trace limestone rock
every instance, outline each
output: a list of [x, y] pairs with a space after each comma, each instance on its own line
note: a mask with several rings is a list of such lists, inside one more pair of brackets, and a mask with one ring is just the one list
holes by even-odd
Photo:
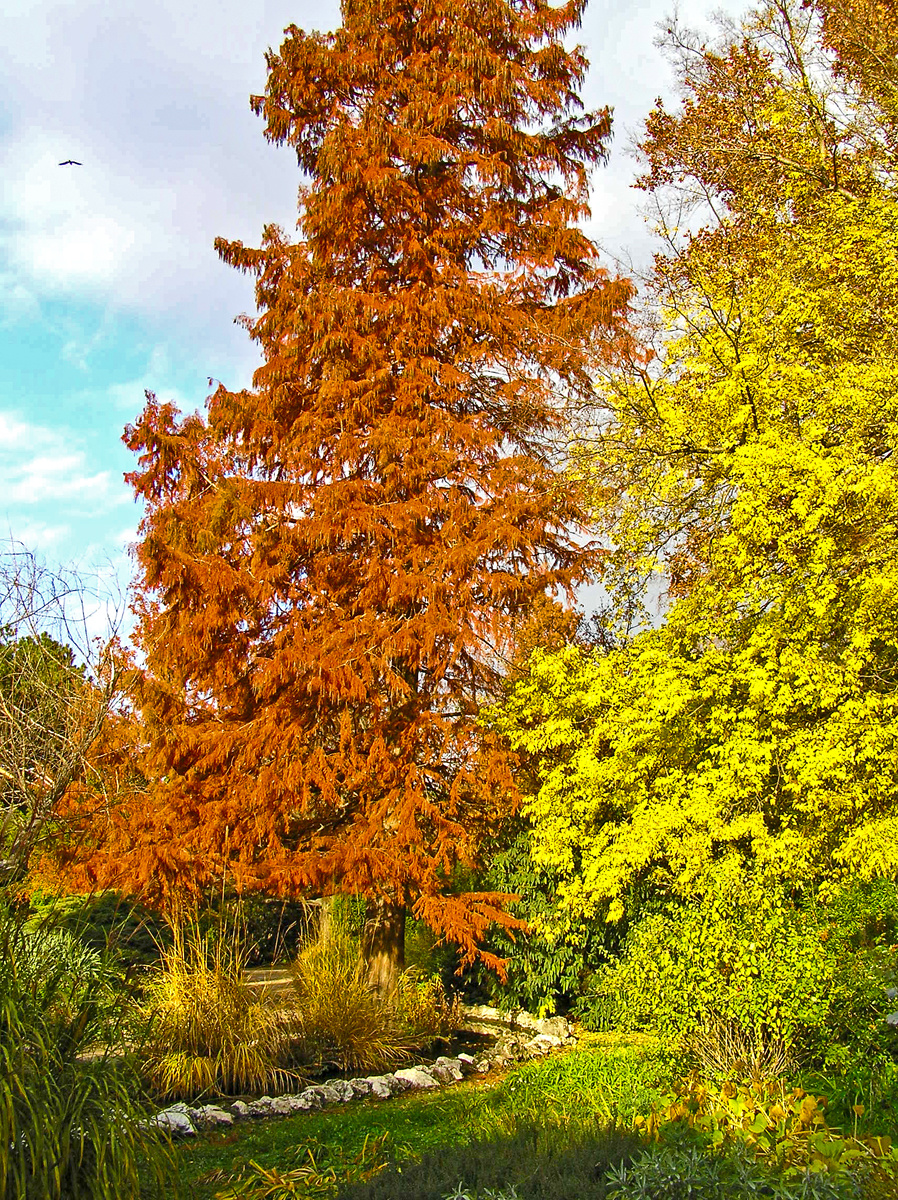
[[442, 1083], [447, 1083], [460, 1080], [464, 1078], [461, 1062], [458, 1058], [451, 1058], [444, 1056], [439, 1056], [430, 1068], [431, 1073]]
[[189, 1114], [194, 1123], [201, 1127], [229, 1126], [234, 1124], [235, 1116], [216, 1105], [212, 1104], [189, 1110]]
[[370, 1079], [366, 1078], [352, 1078], [348, 1083], [356, 1097], [365, 1097], [372, 1095], [372, 1084]]
[[371, 1095], [379, 1099], [387, 1099], [398, 1092], [405, 1089], [405, 1081], [398, 1081], [392, 1073], [383, 1075], [367, 1077], [367, 1081], [370, 1085]]
[[195, 1136], [197, 1131], [188, 1113], [186, 1105], [179, 1104], [162, 1111], [148, 1121], [148, 1126], [154, 1126], [175, 1136]]
[[423, 1090], [439, 1087], [439, 1082], [430, 1071], [422, 1067], [411, 1067], [395, 1072], [396, 1079], [406, 1081], [413, 1090]]

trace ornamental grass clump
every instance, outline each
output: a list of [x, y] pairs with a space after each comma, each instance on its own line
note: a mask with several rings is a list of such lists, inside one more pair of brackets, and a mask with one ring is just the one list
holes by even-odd
[[402, 1017], [407, 1023], [413, 1036], [423, 1045], [432, 1043], [438, 1040], [448, 1040], [459, 1027], [462, 1019], [461, 1000], [459, 995], [448, 997], [441, 981], [437, 976], [429, 975], [413, 965], [400, 975], [394, 1001]]
[[298, 1077], [289, 1067], [295, 1033], [292, 1012], [252, 993], [244, 979], [246, 951], [240, 937], [202, 934], [194, 923], [186, 929], [180, 923], [175, 927], [171, 945], [161, 952], [161, 966], [148, 987], [144, 1015], [149, 1021], [149, 1043], [145, 1058], [145, 1073], [161, 1097], [193, 1098], [203, 1093], [240, 1093], [276, 1087], [284, 1091], [295, 1085]]
[[793, 1072], [795, 1065], [794, 1054], [782, 1038], [765, 1030], [743, 1026], [740, 1022], [709, 1013], [700, 1026], [682, 1039], [683, 1048], [702, 1078], [720, 1085], [731, 1080], [772, 1081], [782, 1079]]
[[110, 993], [106, 960], [82, 948], [70, 936], [40, 928], [25, 930], [15, 916], [0, 907], [0, 1197], [4, 1200], [137, 1200], [152, 1179], [164, 1195], [173, 1195], [174, 1165], [164, 1137], [144, 1124], [152, 1108], [145, 1099], [131, 1057], [121, 1052], [125, 997]]
[[346, 930], [337, 926], [324, 932], [300, 953], [291, 968], [300, 1041], [299, 1051], [304, 1061], [323, 1066], [331, 1066], [344, 1073], [364, 1073], [382, 1070], [396, 1065], [408, 1056], [418, 1042], [398, 1007], [390, 998], [385, 999], [370, 985], [367, 967], [360, 953], [358, 943]]

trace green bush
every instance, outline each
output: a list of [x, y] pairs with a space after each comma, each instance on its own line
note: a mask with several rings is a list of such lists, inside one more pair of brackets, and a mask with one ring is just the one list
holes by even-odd
[[172, 1161], [161, 1138], [143, 1126], [148, 1113], [131, 1060], [120, 1051], [124, 1013], [114, 1005], [105, 983], [105, 964], [97, 954], [78, 946], [68, 933], [25, 928], [10, 912], [0, 909], [0, 1174], [4, 1200], [126, 1200], [142, 1195], [142, 1178], [173, 1194]]
[[645, 914], [629, 931], [620, 960], [598, 972], [579, 1012], [589, 1027], [651, 1029], [668, 1036], [688, 1033], [709, 1022], [724, 1021], [763, 1042], [778, 1042], [803, 1057], [820, 1062], [833, 1044], [854, 1045], [856, 1053], [868, 1053], [875, 1046], [891, 1051], [897, 1038], [885, 1023], [885, 987], [894, 959], [881, 934], [864, 933], [876, 900], [858, 888], [827, 903], [797, 903], [756, 883], [743, 890], [708, 895], [694, 904], [671, 904], [662, 911]]
[[596, 919], [561, 931], [555, 928], [558, 879], [555, 872], [534, 862], [531, 855], [529, 832], [525, 827], [508, 848], [493, 858], [483, 882], [485, 889], [515, 894], [520, 898], [510, 907], [513, 914], [529, 923], [528, 934], [511, 933], [494, 926], [488, 940], [489, 949], [507, 960], [507, 980], [502, 984], [491, 974], [480, 971], [480, 981], [490, 999], [503, 1008], [523, 1008], [540, 1015], [568, 1011], [581, 994], [587, 979], [619, 949], [620, 935], [619, 928]]
[[741, 1200], [761, 1196], [786, 1200], [854, 1200], [862, 1195], [858, 1183], [849, 1176], [834, 1177], [819, 1173], [806, 1172], [799, 1179], [787, 1180], [769, 1172], [744, 1155], [723, 1155], [692, 1146], [653, 1145], [630, 1164], [611, 1169], [608, 1174], [608, 1200]]
[[843, 1131], [828, 1122], [828, 1101], [778, 1080], [729, 1081], [721, 1085], [708, 1084], [695, 1073], [678, 1083], [673, 1092], [645, 1119], [636, 1120], [653, 1139], [680, 1141], [684, 1135], [695, 1134], [710, 1147], [725, 1152], [735, 1150], [746, 1153], [784, 1179], [793, 1180], [810, 1172], [855, 1176], [859, 1170], [875, 1169], [898, 1186], [898, 1156], [887, 1136], [859, 1138], [850, 1130]]
[[156, 914], [137, 902], [126, 900], [120, 893], [109, 890], [89, 895], [38, 893], [32, 895], [29, 904], [31, 912], [30, 924], [47, 928], [61, 929], [73, 934], [87, 947], [98, 952], [114, 951], [123, 970], [136, 966], [146, 965], [158, 959], [160, 945], [168, 943], [168, 928]]

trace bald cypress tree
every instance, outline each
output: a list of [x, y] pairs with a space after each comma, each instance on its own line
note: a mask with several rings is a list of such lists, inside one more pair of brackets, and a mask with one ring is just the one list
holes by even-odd
[[269, 52], [266, 95], [251, 98], [270, 141], [292, 145], [307, 182], [300, 190], [297, 242], [268, 225], [260, 249], [218, 239], [223, 261], [256, 276], [257, 317], [241, 319], [265, 356], [248, 392], [215, 391], [204, 415], [184, 418], [152, 397], [125, 441], [141, 460], [130, 481], [147, 506], [138, 553], [143, 603], [139, 637], [146, 661], [142, 700], [159, 787], [133, 808], [115, 859], [128, 878], [202, 882], [226, 870], [244, 885], [284, 894], [364, 893], [381, 911], [372, 947], [383, 983], [399, 964], [405, 906], [472, 956], [488, 922], [501, 917], [499, 896], [448, 894], [453, 867], [474, 862], [493, 822], [509, 806], [512, 788], [505, 752], [476, 730], [478, 707], [495, 692], [513, 628], [538, 598], [572, 587], [596, 566], [577, 534], [582, 515], [547, 452], [562, 400], [589, 388], [588, 357], [610, 338], [629, 294], [626, 283], [609, 279], [577, 221], [585, 215], [589, 170], [605, 158], [611, 114], [584, 112], [578, 96], [587, 61], [562, 40], [579, 21], [585, 0], [554, 7], [540, 0], [343, 0], [343, 26], [332, 35], [308, 34], [291, 25], [279, 53]]

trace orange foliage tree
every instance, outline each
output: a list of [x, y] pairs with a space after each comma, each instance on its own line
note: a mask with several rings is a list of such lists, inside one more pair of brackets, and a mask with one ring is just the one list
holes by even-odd
[[218, 239], [223, 261], [257, 276], [258, 317], [241, 319], [265, 356], [249, 391], [215, 391], [204, 414], [184, 417], [153, 397], [124, 440], [141, 458], [129, 480], [146, 506], [137, 555], [141, 574], [138, 642], [147, 662], [141, 697], [156, 787], [129, 812], [128, 843], [113, 848], [121, 880], [202, 884], [225, 871], [240, 885], [282, 894], [365, 893], [380, 911], [370, 950], [384, 980], [400, 964], [405, 907], [472, 957], [489, 921], [503, 918], [499, 895], [451, 892], [453, 867], [475, 862], [493, 821], [511, 803], [512, 783], [505, 751], [476, 729], [479, 704], [494, 696], [513, 631], [537, 598], [566, 591], [596, 568], [597, 556], [579, 536], [583, 513], [554, 465], [550, 439], [564, 401], [590, 388], [589, 356], [611, 339], [630, 294], [626, 282], [609, 278], [577, 222], [586, 214], [589, 171], [606, 157], [610, 112], [585, 113], [577, 94], [587, 65], [580, 49], [565, 50], [562, 39], [578, 22], [586, 0], [555, 6], [538, 0], [343, 0], [343, 26], [330, 36], [289, 28], [279, 53], [269, 52], [267, 92], [251, 100], [270, 141], [292, 145], [308, 183], [300, 189], [299, 241], [268, 225], [260, 250]]

